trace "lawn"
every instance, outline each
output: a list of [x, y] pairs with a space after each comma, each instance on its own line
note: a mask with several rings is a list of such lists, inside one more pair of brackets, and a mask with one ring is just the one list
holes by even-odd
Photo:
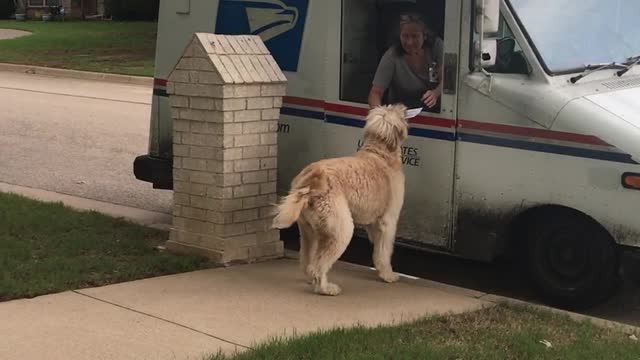
[[156, 246], [164, 242], [168, 237], [167, 232], [140, 226], [94, 212], [79, 212], [66, 207], [59, 203], [47, 203], [35, 201], [14, 194], [0, 193], [0, 301], [30, 297], [62, 291], [103, 285], [156, 276], [200, 269], [210, 266], [205, 259], [192, 256], [179, 256], [156, 250]]
[[0, 62], [90, 71], [143, 76], [153, 76], [157, 22], [70, 21], [58, 22], [27, 21], [21, 22], [3, 20], [0, 24], [0, 28], [6, 28], [30, 31], [33, 35], [7, 40], [0, 40]]
[[601, 328], [587, 322], [576, 322], [566, 316], [519, 306], [500, 305], [475, 312], [458, 315], [431, 317], [403, 325], [368, 328], [359, 327], [319, 332], [288, 339], [276, 339], [233, 356], [215, 355], [208, 360], [291, 359], [442, 359], [453, 360], [472, 359], [476, 360], [515, 359], [640, 359], [640, 343], [621, 331]]

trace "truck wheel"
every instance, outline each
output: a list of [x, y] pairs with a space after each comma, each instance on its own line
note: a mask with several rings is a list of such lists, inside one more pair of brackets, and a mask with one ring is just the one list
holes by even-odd
[[545, 301], [555, 306], [572, 309], [591, 307], [607, 299], [619, 283], [618, 274], [618, 253], [617, 246], [607, 231], [598, 224], [581, 213], [560, 208], [554, 208], [537, 217], [530, 222], [525, 234], [527, 249], [526, 257], [528, 272], [534, 284]]

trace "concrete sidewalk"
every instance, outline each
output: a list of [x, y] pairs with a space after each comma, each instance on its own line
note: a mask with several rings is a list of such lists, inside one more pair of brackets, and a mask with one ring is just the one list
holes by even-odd
[[389, 324], [431, 314], [455, 313], [474, 310], [494, 303], [478, 299], [483, 293], [460, 289], [428, 281], [402, 277], [398, 283], [388, 284], [379, 281], [372, 269], [345, 263], [337, 263], [330, 277], [343, 287], [343, 294], [337, 297], [318, 296], [312, 293], [298, 270], [296, 259], [288, 258], [260, 263], [199, 271], [44, 296], [33, 299], [0, 303], [0, 359], [123, 359], [198, 359], [221, 350], [228, 353], [246, 349], [273, 336], [298, 334], [337, 326]]

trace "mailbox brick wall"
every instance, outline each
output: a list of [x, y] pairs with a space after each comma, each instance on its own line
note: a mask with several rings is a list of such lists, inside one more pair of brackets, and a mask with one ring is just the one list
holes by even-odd
[[169, 78], [167, 86], [173, 119], [173, 153], [174, 203], [173, 226], [167, 248], [174, 251], [204, 254], [219, 263], [246, 262], [283, 256], [283, 247], [278, 231], [270, 228], [274, 213], [273, 205], [276, 201], [277, 159], [277, 122], [286, 90], [286, 78], [258, 36], [231, 35], [196, 33]]

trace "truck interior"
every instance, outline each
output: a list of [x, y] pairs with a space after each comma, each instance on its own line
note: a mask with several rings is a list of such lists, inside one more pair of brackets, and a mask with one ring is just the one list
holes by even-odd
[[[397, 22], [389, 21], [401, 12], [408, 11], [417, 12], [423, 16], [431, 33], [445, 40], [445, 0], [386, 1], [382, 0], [351, 0], [342, 2], [341, 39], [340, 100], [366, 104], [369, 91], [379, 60], [388, 48], [389, 42], [397, 33]], [[530, 66], [504, 18], [501, 14], [498, 32], [490, 36], [497, 39], [495, 64], [485, 69], [490, 73], [517, 74], [528, 75], [530, 71]], [[435, 107], [431, 112], [439, 112], [439, 107]]]
[[[400, 12], [409, 11], [416, 12], [422, 15], [426, 21], [429, 32], [444, 40], [445, 0], [388, 1], [378, 0], [351, 0], [342, 2], [342, 27], [340, 83], [340, 100], [366, 104], [369, 91], [379, 60], [388, 48], [390, 39], [397, 34], [398, 22], [393, 20]], [[440, 111], [436, 107], [433, 111]]]
[[511, 30], [502, 15], [500, 15], [499, 27], [497, 33], [490, 36], [497, 39], [496, 50], [496, 60], [494, 65], [486, 68], [487, 71], [491, 73], [516, 74], [529, 74], [530, 68], [528, 63], [520, 46], [516, 40]]

